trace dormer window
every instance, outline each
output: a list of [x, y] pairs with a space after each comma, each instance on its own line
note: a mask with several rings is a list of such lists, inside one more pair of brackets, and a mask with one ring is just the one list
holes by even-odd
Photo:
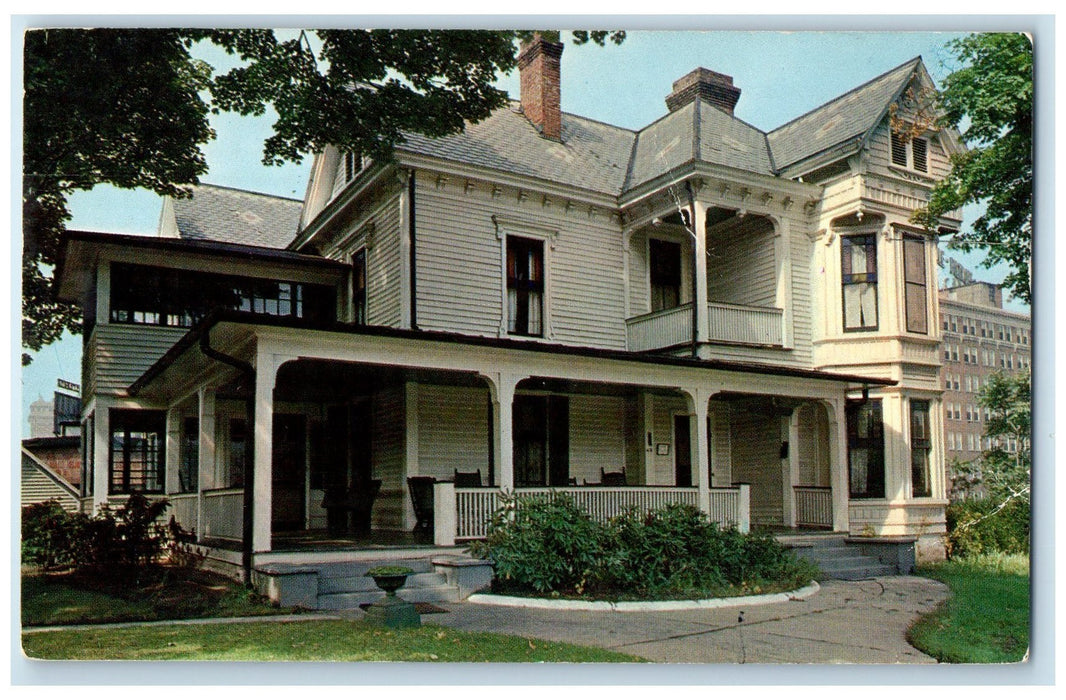
[[905, 135], [892, 131], [891, 136], [891, 159], [893, 165], [921, 172], [928, 172], [928, 142], [927, 138], [917, 137], [909, 138]]

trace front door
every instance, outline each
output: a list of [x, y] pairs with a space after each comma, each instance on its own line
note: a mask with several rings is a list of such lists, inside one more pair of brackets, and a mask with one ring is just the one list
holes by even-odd
[[275, 414], [273, 422], [273, 438], [272, 461], [273, 468], [272, 491], [272, 518], [274, 531], [295, 530], [303, 529], [305, 525], [305, 510], [306, 424], [304, 415], [294, 414]]

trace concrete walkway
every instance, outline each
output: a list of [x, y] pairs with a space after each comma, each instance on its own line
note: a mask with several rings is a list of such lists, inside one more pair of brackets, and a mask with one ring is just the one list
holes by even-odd
[[912, 622], [948, 597], [948, 587], [938, 582], [914, 576], [897, 576], [858, 581], [825, 581], [820, 592], [808, 599], [754, 607], [664, 612], [601, 612], [508, 608], [468, 604], [442, 604], [451, 612], [423, 616], [423, 621], [469, 631], [499, 632], [611, 649], [659, 662], [707, 663], [848, 663], [879, 664], [936, 662], [909, 645], [904, 634]]
[[[468, 603], [440, 603], [449, 612], [422, 615], [423, 622], [451, 627], [459, 630], [502, 633], [611, 649], [663, 663], [853, 663], [857, 664], [936, 663], [906, 642], [905, 632], [913, 621], [949, 597], [946, 584], [914, 576], [896, 576], [859, 581], [825, 581], [819, 592], [809, 598], [758, 606], [657, 612], [572, 611], [492, 606]], [[23, 632], [185, 624], [220, 624], [362, 618], [362, 610], [279, 616], [72, 626], [57, 628], [25, 628]]]

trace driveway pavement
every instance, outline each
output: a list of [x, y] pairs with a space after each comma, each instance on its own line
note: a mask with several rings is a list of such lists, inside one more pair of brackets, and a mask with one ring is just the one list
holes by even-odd
[[451, 612], [424, 616], [423, 620], [463, 630], [506, 633], [612, 649], [659, 662], [705, 663], [858, 663], [866, 664], [935, 663], [933, 659], [910, 646], [904, 637], [908, 626], [919, 616], [932, 610], [950, 594], [945, 584], [919, 577], [896, 576], [859, 581], [827, 581], [810, 599], [751, 607], [665, 612], [586, 612], [497, 607], [477, 604], [443, 604]]

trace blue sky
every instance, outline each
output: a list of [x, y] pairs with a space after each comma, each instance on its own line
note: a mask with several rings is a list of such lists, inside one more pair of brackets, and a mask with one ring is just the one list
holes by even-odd
[[[631, 31], [624, 45], [603, 47], [566, 45], [562, 61], [562, 106], [565, 111], [629, 128], [639, 128], [665, 114], [664, 100], [674, 81], [699, 65], [731, 76], [742, 92], [735, 115], [762, 130], [772, 129], [920, 54], [938, 85], [954, 66], [944, 44], [958, 34], [931, 32], [863, 32]], [[303, 197], [310, 161], [275, 168], [261, 165], [262, 142], [270, 133], [271, 120], [222, 115], [212, 119], [218, 138], [204, 148], [210, 169], [203, 182], [298, 198]], [[152, 193], [99, 189], [71, 197], [71, 228], [152, 235], [157, 227], [162, 200]], [[28, 435], [27, 406], [40, 395], [50, 399], [58, 377], [79, 382], [81, 337], [68, 337], [36, 354], [34, 363], [22, 371], [22, 432]], [[951, 254], [973, 270], [978, 279], [1000, 282], [1006, 270], [984, 270], [977, 267], [983, 256]], [[518, 98], [517, 73], [499, 78], [499, 86]], [[202, 55], [213, 62], [225, 56], [211, 49]]]

